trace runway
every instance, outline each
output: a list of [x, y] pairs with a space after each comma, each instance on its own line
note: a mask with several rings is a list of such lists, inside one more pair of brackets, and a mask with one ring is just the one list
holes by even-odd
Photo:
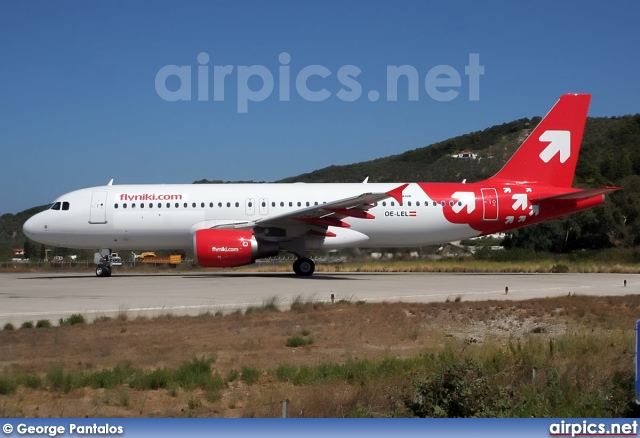
[[169, 314], [176, 315], [227, 312], [260, 304], [267, 298], [276, 296], [283, 310], [288, 309], [292, 300], [299, 296], [306, 300], [330, 301], [332, 293], [336, 299], [360, 300], [370, 302], [390, 301], [425, 302], [442, 302], [460, 297], [461, 301], [482, 300], [519, 300], [576, 294], [583, 295], [626, 295], [640, 292], [640, 276], [629, 274], [465, 274], [431, 273], [319, 273], [309, 278], [301, 278], [291, 274], [247, 273], [219, 273], [115, 275], [109, 278], [98, 278], [91, 274], [23, 274], [0, 274], [0, 328], [9, 322], [17, 326], [26, 321], [49, 319], [53, 323], [74, 313], [82, 313], [89, 322], [102, 315], [111, 317], [126, 313], [130, 317]]

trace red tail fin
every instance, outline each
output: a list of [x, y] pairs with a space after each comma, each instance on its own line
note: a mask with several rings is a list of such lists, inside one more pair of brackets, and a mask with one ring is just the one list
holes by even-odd
[[528, 137], [499, 173], [488, 180], [495, 182], [516, 184], [533, 183], [542, 184], [557, 187], [571, 187], [573, 180], [591, 96], [587, 94], [567, 94], [562, 96], [557, 103]]

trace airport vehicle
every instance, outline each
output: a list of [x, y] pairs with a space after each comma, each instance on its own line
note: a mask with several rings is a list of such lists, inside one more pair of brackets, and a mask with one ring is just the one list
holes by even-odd
[[[24, 233], [33, 240], [50, 245], [79, 248], [117, 249], [144, 248], [153, 249], [193, 249], [198, 263], [205, 267], [231, 267], [249, 264], [259, 258], [273, 256], [282, 250], [297, 255], [292, 268], [297, 275], [308, 276], [314, 272], [315, 264], [308, 256], [308, 250], [353, 247], [411, 247], [441, 243], [501, 232], [563, 216], [602, 204], [605, 195], [618, 187], [602, 187], [584, 190], [571, 188], [591, 96], [587, 94], [564, 94], [501, 170], [488, 180], [472, 183], [368, 183], [348, 184], [114, 185], [88, 188], [65, 194], [54, 201], [49, 209], [30, 218], [24, 225]], [[96, 276], [109, 276], [111, 272], [109, 261], [103, 259], [97, 263]]]
[[145, 257], [141, 259], [142, 263], [151, 264], [162, 264], [177, 265], [182, 262], [182, 256], [179, 254], [175, 255], [171, 255], [166, 257], [150, 256]]
[[110, 258], [111, 266], [122, 266], [123, 264], [122, 259], [119, 255], [118, 253], [111, 253]]

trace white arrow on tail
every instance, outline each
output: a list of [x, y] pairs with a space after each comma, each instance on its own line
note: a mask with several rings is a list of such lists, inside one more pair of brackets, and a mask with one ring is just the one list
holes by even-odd
[[525, 189], [526, 193], [531, 193], [532, 191], [532, 189], [531, 188], [527, 188]]
[[515, 216], [507, 216], [506, 219], [505, 224], [509, 224], [513, 223], [515, 218], [513, 217]]
[[518, 222], [523, 223], [521, 222], [525, 222], [525, 221], [527, 217], [528, 216], [519, 216]]
[[567, 161], [571, 154], [571, 150], [570, 131], [562, 130], [548, 130], [539, 136], [539, 140], [543, 142], [550, 142], [547, 146], [539, 155], [542, 160], [547, 163], [558, 153], [560, 156], [560, 162], [563, 163]]
[[539, 215], [539, 205], [531, 205], [530, 208], [529, 216], [535, 216]]
[[528, 202], [528, 196], [525, 194], [514, 194], [511, 198], [515, 201], [513, 205], [512, 204], [512, 209], [516, 210], [520, 208], [523, 210], [525, 210], [527, 206]]
[[511, 193], [511, 188], [507, 187], [505, 187], [504, 186], [503, 191], [506, 195], [506, 193]]
[[452, 208], [455, 213], [460, 213], [466, 206], [468, 214], [472, 213], [475, 209], [475, 194], [472, 192], [455, 192], [452, 196], [453, 199], [457, 199], [460, 203], [456, 202]]

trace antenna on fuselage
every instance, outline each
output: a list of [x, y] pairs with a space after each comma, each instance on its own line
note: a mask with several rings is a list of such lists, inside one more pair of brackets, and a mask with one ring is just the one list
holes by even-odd
[[107, 185], [108, 186], [112, 186], [114, 179], [112, 178]]
[[368, 183], [369, 176], [367, 176], [363, 182], [364, 184]]

